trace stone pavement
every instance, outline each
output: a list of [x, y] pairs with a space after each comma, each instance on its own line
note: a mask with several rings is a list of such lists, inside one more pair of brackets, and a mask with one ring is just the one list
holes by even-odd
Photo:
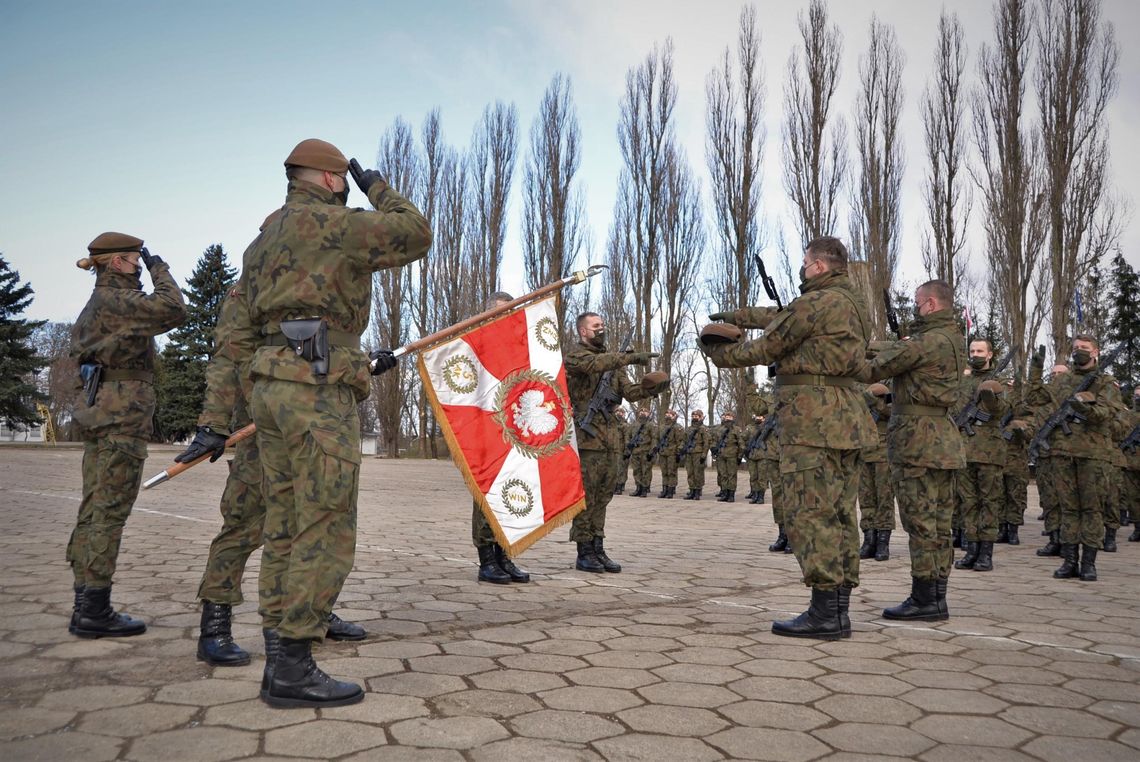
[[[618, 497], [610, 507], [607, 546], [626, 569], [621, 575], [594, 576], [573, 570], [574, 549], [562, 528], [527, 552], [521, 562], [535, 577], [532, 585], [479, 585], [469, 535], [469, 500], [456, 470], [447, 462], [366, 460], [361, 477], [359, 549], [337, 612], [368, 627], [367, 642], [323, 644], [316, 655], [327, 672], [368, 685], [362, 704], [331, 710], [270, 710], [257, 699], [263, 652], [256, 608], [256, 554], [243, 587], [249, 600], [237, 609], [235, 635], [256, 657], [248, 668], [210, 669], [194, 659], [199, 611], [195, 593], [217, 514], [225, 467], [206, 465], [142, 495], [127, 526], [113, 600], [151, 625], [144, 636], [127, 640], [78, 640], [67, 633], [72, 590], [62, 555], [80, 497], [80, 449], [0, 449], [0, 760], [111, 760], [349, 759], [358, 760], [869, 760], [895, 756], [927, 760], [1138, 760], [1140, 749], [1140, 544], [1121, 542], [1119, 554], [1101, 554], [1099, 583], [1052, 580], [1056, 559], [1039, 559], [1032, 552], [1042, 544], [1034, 494], [1020, 547], [997, 546], [994, 573], [955, 572], [950, 585], [950, 622], [895, 625], [878, 616], [910, 590], [904, 535], [896, 533], [890, 562], [864, 562], [861, 587], [851, 597], [852, 639], [830, 643], [773, 637], [770, 622], [800, 612], [808, 600], [792, 556], [765, 552], [774, 534], [769, 506]], [[156, 473], [175, 451], [155, 447], [145, 473]]]

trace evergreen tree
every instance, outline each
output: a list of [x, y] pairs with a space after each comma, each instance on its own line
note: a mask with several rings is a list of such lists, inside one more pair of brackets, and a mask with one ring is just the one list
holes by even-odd
[[188, 313], [186, 322], [171, 333], [161, 356], [156, 381], [157, 404], [156, 417], [157, 430], [163, 439], [174, 440], [183, 438], [194, 431], [204, 400], [206, 384], [205, 371], [213, 346], [214, 335], [223, 300], [236, 279], [237, 270], [229, 266], [227, 257], [221, 245], [215, 244], [207, 248], [198, 262], [183, 291], [187, 299]]
[[0, 253], [0, 417], [9, 427], [16, 428], [37, 425], [42, 421], [36, 409], [36, 403], [46, 401], [46, 396], [39, 391], [34, 377], [47, 362], [36, 353], [31, 335], [47, 321], [31, 321], [17, 318], [31, 303], [34, 292], [29, 283], [19, 284], [19, 273], [11, 268]]
[[986, 339], [990, 341], [994, 356], [994, 363], [1000, 362], [1005, 352], [1005, 347], [996, 300], [991, 300], [987, 306], [984, 323], [979, 326], [975, 326], [975, 331], [970, 339]]
[[1107, 337], [1107, 345], [1114, 347], [1120, 344], [1124, 347], [1110, 371], [1123, 384], [1134, 386], [1140, 381], [1140, 316], [1136, 313], [1140, 305], [1140, 278], [1134, 268], [1126, 262], [1121, 252], [1118, 248], [1112, 261], [1108, 298], [1112, 318], [1105, 333]]

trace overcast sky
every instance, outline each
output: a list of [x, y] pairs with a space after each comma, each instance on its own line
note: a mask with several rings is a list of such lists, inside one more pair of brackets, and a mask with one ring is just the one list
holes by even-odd
[[[37, 292], [28, 317], [71, 321], [90, 295], [91, 276], [73, 266], [91, 239], [107, 229], [136, 234], [168, 262], [182, 284], [207, 245], [221, 242], [235, 263], [267, 214], [283, 202], [283, 158], [300, 139], [321, 136], [368, 165], [374, 163], [380, 134], [400, 115], [418, 128], [429, 109], [440, 107], [445, 140], [465, 148], [483, 106], [498, 99], [516, 104], [520, 118], [520, 144], [502, 285], [518, 293], [523, 280], [519, 238], [521, 211], [518, 189], [528, 132], [543, 92], [556, 71], [571, 76], [583, 137], [581, 180], [586, 191], [595, 260], [601, 262], [620, 164], [616, 127], [625, 73], [667, 37], [673, 37], [678, 85], [677, 133], [690, 159], [704, 177], [704, 79], [736, 37], [741, 2], [650, 2], [507, 0], [479, 2], [192, 2], [70, 2], [3, 0], [0, 5], [0, 251]], [[907, 161], [902, 218], [901, 279], [913, 283], [921, 274], [920, 241], [925, 222], [920, 196], [924, 162], [917, 102], [931, 69], [940, 4], [913, 0], [849, 1], [830, 4], [845, 39], [841, 88], [834, 102], [849, 121], [857, 90], [857, 59], [866, 46], [872, 12], [896, 28], [905, 57], [903, 131]], [[758, 2], [768, 99], [763, 214], [771, 225], [787, 224], [786, 198], [778, 172], [783, 76], [803, 2]], [[1140, 1], [1109, 0], [1103, 5], [1121, 43], [1120, 90], [1110, 109], [1113, 183], [1135, 205], [1131, 179], [1140, 173], [1140, 50], [1125, 40], [1140, 19]], [[992, 9], [989, 0], [964, 0], [945, 4], [962, 18], [970, 48], [968, 79], [973, 83], [978, 46], [991, 37]], [[1133, 214], [1121, 242], [1129, 262], [1140, 266], [1140, 230]], [[980, 274], [985, 253], [975, 235], [969, 253]], [[365, 198], [355, 187], [349, 203], [361, 206]]]

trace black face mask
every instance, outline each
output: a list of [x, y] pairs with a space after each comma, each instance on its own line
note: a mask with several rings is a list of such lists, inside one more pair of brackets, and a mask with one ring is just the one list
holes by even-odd
[[588, 341], [589, 345], [602, 350], [605, 346], [605, 338], [606, 338], [604, 330], [602, 331], [597, 331]]
[[968, 359], [969, 366], [974, 370], [980, 370], [984, 369], [987, 363], [987, 359], [985, 357], [975, 356]]
[[702, 419], [698, 418], [692, 418], [690, 422], [694, 425], [698, 425], [702, 423]]
[[727, 427], [732, 427], [734, 424], [734, 420], [732, 419], [726, 419], [724, 422]]
[[339, 192], [334, 192], [334, 196], [335, 196], [342, 206], [346, 206], [349, 193], [349, 189], [347, 185]]
[[806, 283], [807, 278], [806, 273], [806, 268], [803, 266], [801, 266], [798, 271], [799, 281], [801, 284]]
[[1081, 367], [1085, 366], [1091, 361], [1092, 357], [1090, 352], [1083, 350], [1077, 350], [1072, 353], [1072, 359], [1076, 366]]

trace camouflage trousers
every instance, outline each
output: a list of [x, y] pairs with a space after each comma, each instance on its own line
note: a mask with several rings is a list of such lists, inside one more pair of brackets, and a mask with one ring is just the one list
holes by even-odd
[[735, 458], [718, 457], [715, 462], [717, 473], [717, 483], [719, 489], [724, 490], [736, 491], [738, 482], [738, 460]]
[[83, 497], [66, 552], [66, 558], [71, 566], [75, 585], [102, 589], [111, 586], [117, 563], [123, 529], [140, 489], [143, 466], [147, 455], [146, 442], [141, 438], [117, 434], [110, 434], [85, 443], [82, 465]]
[[662, 475], [662, 486], [668, 488], [675, 488], [678, 483], [678, 460], [677, 456], [663, 453], [659, 457], [659, 464]]
[[1112, 466], [1100, 460], [1055, 455], [1051, 457], [1053, 472], [1053, 482], [1060, 508], [1060, 531], [1062, 544], [1077, 544], [1100, 548], [1104, 538], [1104, 507], [1106, 499], [1107, 469]]
[[599, 450], [580, 450], [579, 454], [585, 494], [586, 506], [573, 520], [570, 531], [570, 540], [576, 542], [588, 542], [597, 537], [604, 537], [604, 531], [607, 507], [613, 496], [614, 479], [612, 469], [613, 461], [612, 452]]
[[649, 459], [649, 452], [635, 453], [631, 456], [631, 462], [635, 483], [639, 485], [647, 487], [651, 485], [653, 476], [652, 463]]
[[750, 492], [761, 492], [765, 491], [765, 487], [761, 485], [761, 461], [758, 459], [747, 459], [747, 465], [749, 476], [749, 482]]
[[1108, 529], [1119, 529], [1121, 525], [1121, 507], [1123, 479], [1123, 471], [1120, 467], [1106, 463], [1104, 467], [1106, 476], [1105, 487], [1105, 499], [1103, 512], [1104, 526]]
[[612, 454], [611, 472], [613, 475], [613, 483], [611, 490], [619, 486], [623, 486], [628, 480], [628, 473], [629, 461], [624, 458], [620, 449]]
[[963, 525], [966, 531], [966, 539], [972, 542], [992, 542], [997, 539], [999, 518], [1003, 511], [1004, 495], [1004, 485], [1002, 476], [1003, 466], [968, 461], [966, 468], [958, 471], [955, 480], [959, 498], [962, 506]]
[[890, 471], [902, 527], [908, 533], [912, 577], [923, 580], [948, 579], [953, 561], [951, 525], [955, 495], [955, 471], [891, 464]]
[[859, 495], [860, 527], [862, 531], [895, 529], [895, 516], [894, 495], [891, 487], [890, 468], [886, 461], [862, 463], [859, 482]]
[[1041, 508], [1044, 515], [1044, 529], [1048, 532], [1059, 531], [1060, 527], [1061, 514], [1058, 494], [1055, 488], [1055, 459], [1051, 456], [1046, 458], [1039, 458], [1036, 467], [1036, 480]]
[[783, 445], [781, 451], [780, 468], [783, 496], [786, 501], [786, 532], [802, 571], [804, 585], [825, 590], [834, 590], [840, 587], [856, 587], [859, 582], [859, 535], [856, 516], [856, 503], [861, 452], [857, 450], [841, 450], [795, 445]]
[[228, 463], [229, 473], [220, 504], [222, 528], [211, 543], [204, 573], [198, 591], [198, 598], [213, 603], [235, 605], [244, 602], [241, 587], [244, 572], [249, 556], [262, 545], [265, 516], [265, 504], [262, 498], [262, 471], [256, 438], [246, 438], [235, 446], [233, 459]]
[[491, 525], [485, 516], [478, 502], [473, 499], [472, 518], [472, 540], [474, 547], [479, 548], [488, 545], [492, 545], [497, 544]]
[[706, 464], [704, 455], [691, 454], [684, 457], [684, 463], [686, 471], [688, 488], [691, 490], [702, 490], [704, 486], [706, 474], [705, 475]]
[[786, 523], [786, 514], [783, 496], [783, 486], [780, 474], [780, 460], [764, 458], [760, 460], [760, 491], [764, 492], [766, 488], [770, 488], [771, 502], [773, 509], [773, 520], [778, 525], [783, 527]]
[[1007, 469], [1003, 475], [1004, 501], [1000, 521], [1016, 526], [1024, 525], [1024, 515], [1027, 508], [1027, 502], [1028, 474]]
[[1128, 470], [1124, 471], [1122, 490], [1122, 506], [1127, 509], [1131, 517], [1133, 523], [1140, 526], [1140, 471]]
[[259, 595], [263, 627], [276, 628], [284, 639], [322, 640], [327, 630], [327, 618], [353, 565], [355, 551], [360, 445], [359, 424], [355, 396], [346, 385], [314, 385], [259, 377], [254, 384], [251, 405], [261, 457], [266, 515]]

